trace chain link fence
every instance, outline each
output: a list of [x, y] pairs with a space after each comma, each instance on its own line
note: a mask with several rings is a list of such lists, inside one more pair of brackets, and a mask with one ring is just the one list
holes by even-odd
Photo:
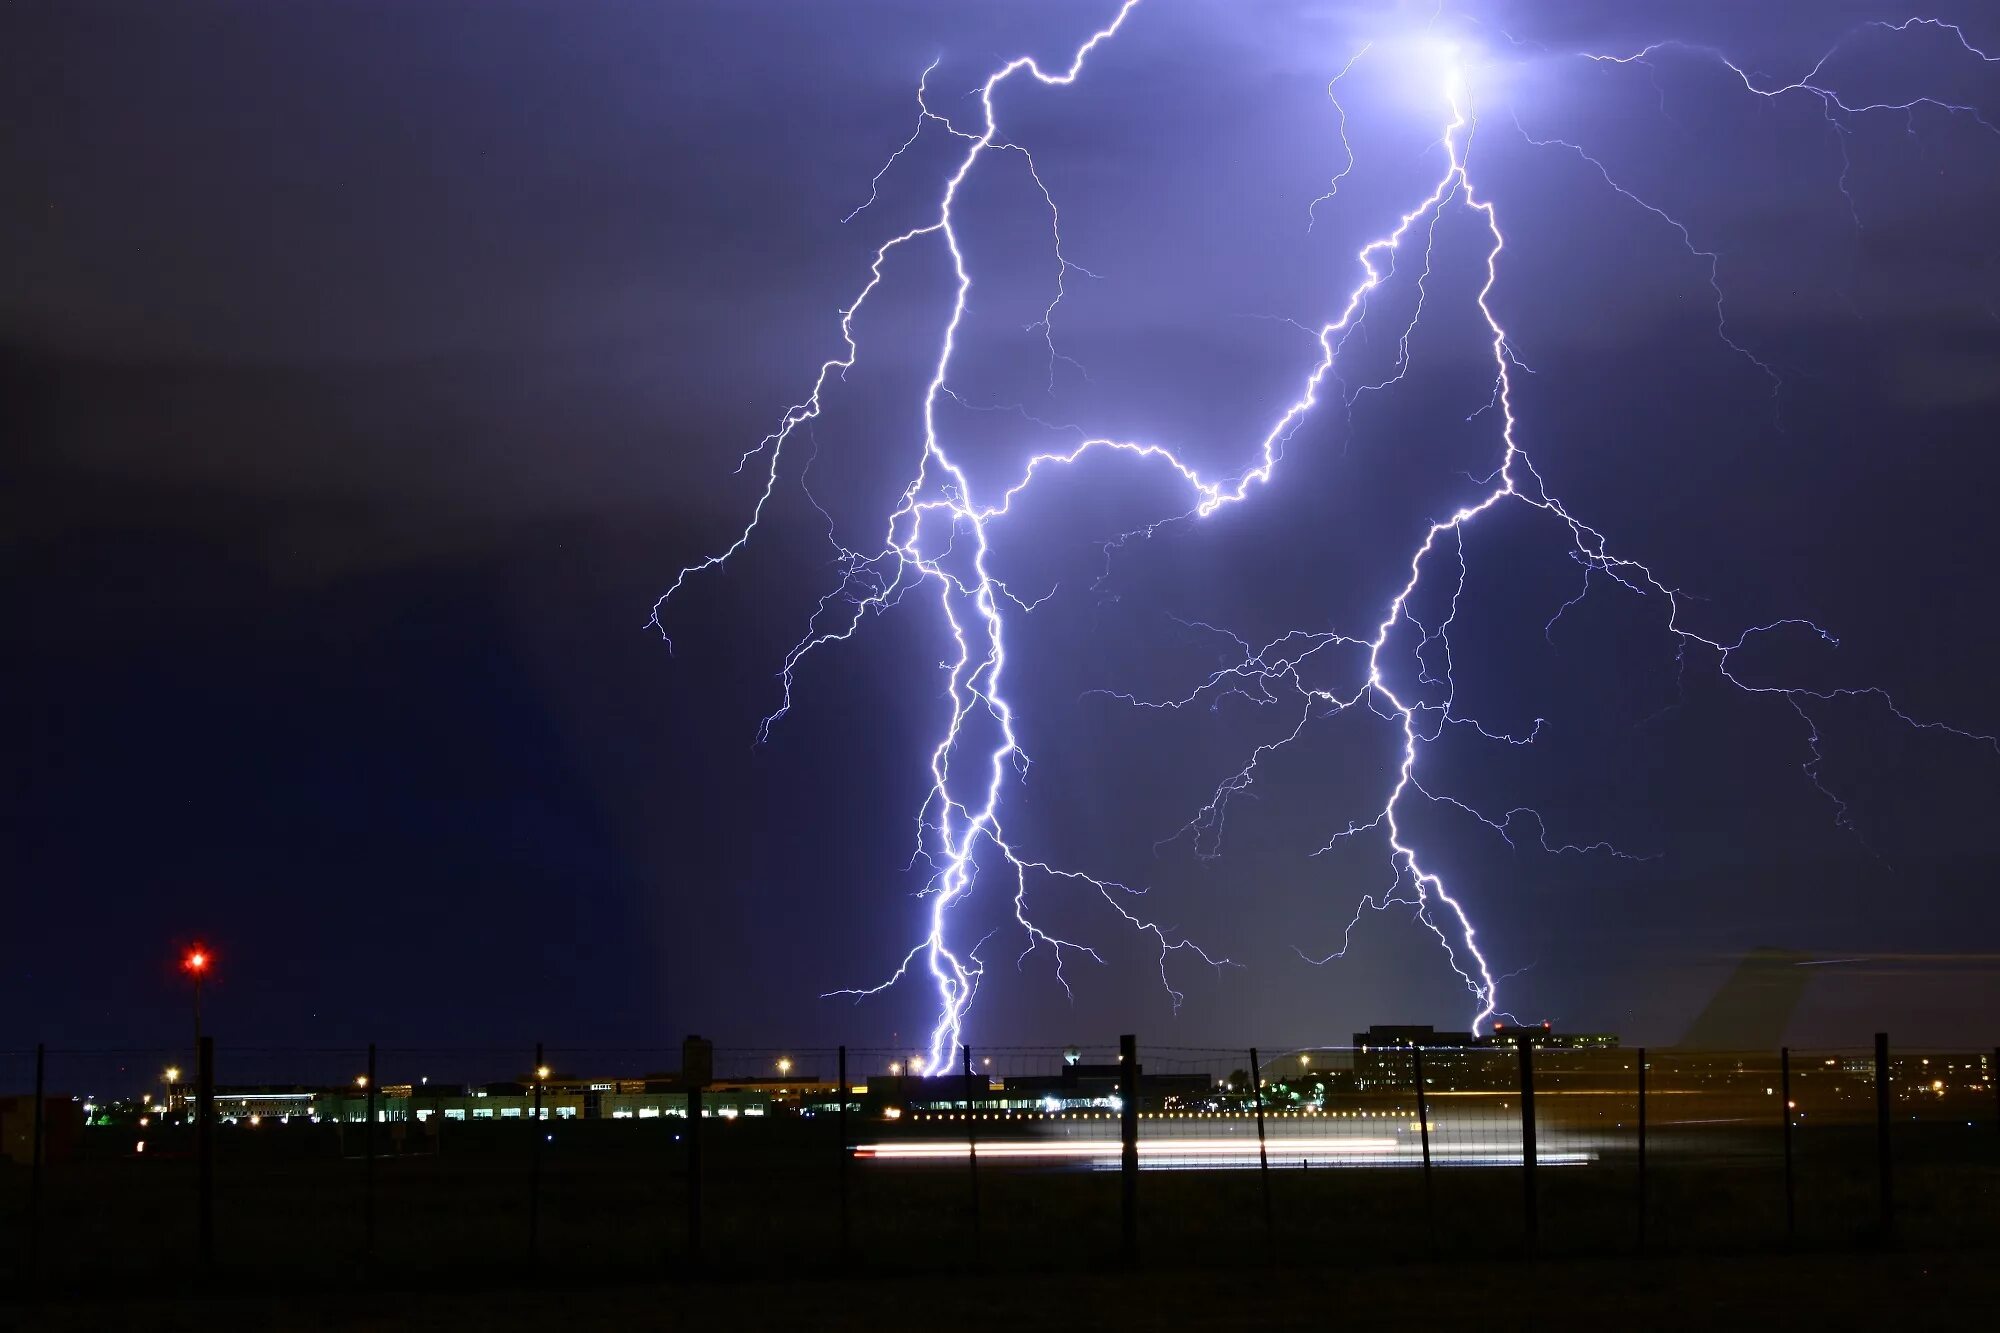
[[1585, 1253], [1901, 1243], [1936, 1248], [2000, 1241], [2000, 1053], [1867, 1049], [1725, 1052], [1569, 1047], [1529, 1035], [1515, 1043], [1190, 1048], [1118, 1044], [961, 1050], [949, 1069], [926, 1070], [922, 1054], [889, 1048], [563, 1047], [558, 1046], [294, 1048], [212, 1045], [207, 1069], [192, 1049], [0, 1050], [0, 1259], [15, 1284], [143, 1283], [213, 1268], [280, 1281], [385, 1272], [411, 1277], [540, 1271], [581, 1278], [650, 1272], [803, 1273], [860, 1266], [884, 1271], [1323, 1262], [1329, 1254]]

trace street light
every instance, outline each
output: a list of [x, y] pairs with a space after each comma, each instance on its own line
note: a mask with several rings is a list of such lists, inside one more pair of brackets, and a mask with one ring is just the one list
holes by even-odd
[[542, 1065], [537, 1067], [536, 1071], [536, 1076], [539, 1081], [546, 1081], [550, 1076], [551, 1071], [549, 1066]]
[[361, 1075], [357, 1075], [355, 1079], [355, 1085], [359, 1088], [366, 1088], [368, 1084], [368, 1077], [365, 1074]]
[[792, 1060], [788, 1057], [780, 1057], [777, 1063], [777, 1069], [781, 1076], [788, 1075], [792, 1067]]
[[170, 1110], [174, 1102], [174, 1090], [182, 1071], [176, 1066], [170, 1066], [164, 1072], [164, 1077], [167, 1088], [166, 1104]]

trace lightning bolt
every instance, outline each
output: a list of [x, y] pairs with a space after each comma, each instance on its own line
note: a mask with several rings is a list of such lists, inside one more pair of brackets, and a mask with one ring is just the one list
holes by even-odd
[[[1544, 632], [1590, 594], [1594, 577], [1654, 604], [1683, 669], [1690, 655], [1706, 655], [1720, 678], [1747, 695], [1776, 696], [1806, 724], [1804, 773], [1846, 823], [1846, 806], [1821, 783], [1815, 706], [1839, 700], [1867, 700], [1910, 726], [2000, 748], [1994, 737], [1914, 717], [1878, 687], [1812, 689], [1740, 675], [1732, 661], [1753, 639], [1795, 631], [1838, 643], [1816, 624], [1791, 618], [1712, 638], [1685, 625], [1686, 596], [1569, 511], [1547, 486], [1521, 444], [1513, 377], [1525, 369], [1492, 302], [1507, 242], [1494, 204], [1476, 188], [1471, 157], [1478, 122], [1463, 75], [1454, 68], [1439, 93], [1441, 169], [1429, 191], [1355, 253], [1358, 277], [1314, 335], [1320, 352], [1295, 398], [1276, 413], [1243, 470], [1209, 478], [1162, 443], [1102, 436], [1021, 416], [1074, 442], [1029, 456], [1014, 482], [980, 501], [939, 427], [940, 404], [1002, 411], [965, 402], [948, 384], [972, 283], [953, 210], [966, 179], [993, 154], [1019, 154], [1048, 211], [1056, 262], [1054, 297], [1031, 328], [1048, 342], [1050, 385], [1061, 360], [1052, 331], [1068, 275], [1084, 271], [1063, 253], [1060, 214], [1027, 148], [1001, 137], [994, 95], [1013, 80], [1067, 88], [1126, 24], [1140, 0], [1126, 0], [1053, 71], [1027, 55], [998, 66], [977, 89], [978, 124], [963, 127], [928, 104], [929, 67], [918, 83], [918, 125], [877, 174], [854, 216], [876, 201], [883, 176], [931, 130], [963, 145], [929, 219], [877, 247], [865, 281], [838, 319], [842, 353], [822, 363], [807, 395], [739, 460], [739, 471], [761, 457], [764, 481], [744, 527], [726, 548], [682, 569], [653, 607], [652, 627], [691, 578], [721, 568], [751, 541], [781, 480], [781, 457], [822, 413], [824, 391], [860, 359], [853, 324], [899, 253], [922, 244], [941, 246], [951, 261], [955, 291], [926, 387], [915, 467], [876, 547], [849, 549], [828, 530], [840, 575], [781, 664], [779, 705], [761, 723], [760, 738], [790, 709], [796, 669], [816, 650], [853, 638], [867, 619], [927, 590], [954, 647], [942, 667], [947, 719], [928, 757], [929, 790], [918, 811], [912, 863], [926, 866], [927, 927], [881, 983], [831, 993], [862, 999], [927, 974], [938, 1001], [920, 1071], [946, 1071], [985, 971], [982, 946], [955, 944], [952, 912], [973, 893], [983, 861], [1011, 882], [1012, 917], [1025, 942], [1016, 966], [1046, 948], [1064, 989], [1070, 961], [1105, 962], [1096, 947], [1047, 932], [1029, 910], [1031, 884], [1078, 889], [1157, 947], [1161, 983], [1179, 1008], [1169, 964], [1183, 953], [1213, 968], [1231, 965], [1139, 908], [1145, 890], [1048, 863], [1016, 848], [1002, 828], [1003, 789], [1029, 772], [1005, 686], [1007, 607], [1032, 610], [989, 570], [993, 533], [1038, 479], [1100, 452], [1164, 474], [1184, 487], [1186, 508], [1106, 544], [1107, 559], [1128, 540], [1247, 501], [1278, 474], [1287, 444], [1319, 403], [1345, 345], [1408, 247], [1424, 251], [1415, 312], [1401, 334], [1394, 376], [1354, 392], [1391, 388], [1409, 369], [1409, 340], [1421, 319], [1439, 219], [1453, 210], [1475, 219], [1485, 238], [1484, 278], [1472, 302], [1493, 366], [1489, 409], [1498, 421], [1496, 458], [1476, 497], [1428, 524], [1407, 555], [1406, 574], [1366, 633], [1300, 629], [1260, 645], [1204, 621], [1182, 624], [1233, 643], [1239, 657], [1177, 696], [1154, 700], [1112, 690], [1099, 692], [1133, 707], [1176, 710], [1229, 694], [1296, 711], [1288, 732], [1256, 748], [1184, 827], [1200, 856], [1218, 855], [1229, 801], [1256, 785], [1260, 763], [1324, 718], [1358, 709], [1386, 724], [1401, 743], [1378, 806], [1328, 839], [1377, 838], [1385, 854], [1388, 887], [1361, 898], [1340, 950], [1312, 962], [1341, 958], [1363, 913], [1401, 907], [1433, 934], [1471, 997], [1473, 1030], [1500, 1015], [1498, 983], [1461, 896], [1429, 863], [1406, 824], [1413, 801], [1473, 819], [1512, 847], [1521, 828], [1543, 854], [1635, 857], [1605, 841], [1561, 841], [1532, 807], [1486, 813], [1423, 775], [1423, 755], [1450, 728], [1469, 728], [1496, 744], [1533, 745], [1544, 721], [1522, 735], [1491, 727], [1458, 709], [1450, 640], [1468, 576], [1467, 536], [1491, 510], [1519, 505], [1546, 517], [1584, 574], [1583, 588], [1552, 615]], [[1715, 253], [1698, 247], [1688, 227], [1620, 185], [1585, 149], [1562, 140], [1530, 140], [1575, 153], [1613, 189], [1671, 226], [1685, 251], [1707, 262], [1719, 337], [1775, 383], [1777, 373], [1730, 336]], [[1888, 108], [1847, 102], [1815, 81], [1831, 52], [1801, 81], [1765, 88], [1732, 63], [1747, 88], [1765, 97], [1806, 91], [1844, 114]], [[1335, 88], [1369, 48], [1360, 48], [1328, 85], [1347, 162], [1308, 211], [1309, 224], [1356, 163]], [[1346, 657], [1354, 677], [1346, 690], [1308, 683], [1307, 664]], [[1418, 613], [1420, 590], [1441, 578], [1451, 583], [1445, 613], [1432, 624]], [[1879, 26], [1899, 33], [1920, 25], [1951, 32], [1972, 55], [1991, 61], [1951, 25], [1915, 19]], [[1589, 55], [1595, 61], [1645, 64], [1667, 41], [1623, 57]], [[1923, 98], [1911, 102], [1979, 117], [1978, 110]]]
[[1327, 191], [1311, 201], [1308, 206], [1308, 233], [1317, 221], [1317, 211], [1320, 205], [1334, 199], [1338, 192], [1340, 184], [1354, 169], [1356, 158], [1346, 133], [1346, 111], [1336, 92], [1338, 85], [1369, 50], [1373, 44], [1363, 44], [1327, 84], [1327, 97], [1336, 114], [1338, 122], [1337, 134], [1345, 157], [1344, 165], [1330, 179]]
[[[1915, 112], [1926, 109], [1972, 120], [1986, 131], [2000, 136], [2000, 129], [1979, 107], [1921, 94], [1904, 100], [1852, 101], [1822, 79], [1828, 65], [1862, 35], [1872, 33], [1902, 35], [1917, 29], [1945, 36], [1961, 51], [1986, 64], [2000, 64], [2000, 58], [1973, 44], [1961, 26], [1928, 17], [1912, 17], [1900, 21], [1870, 20], [1851, 27], [1798, 78], [1784, 81], [1760, 77], [1714, 46], [1671, 39], [1660, 40], [1624, 55], [1584, 52], [1581, 58], [1604, 65], [1637, 65], [1645, 68], [1658, 90], [1656, 56], [1672, 50], [1709, 59], [1730, 73], [1748, 93], [1771, 102], [1796, 95], [1816, 99], [1842, 163], [1835, 184], [1855, 231], [1863, 229], [1860, 207], [1851, 187], [1852, 163], [1848, 141], [1853, 132], [1846, 118], [1875, 113], [1903, 113], [1908, 134], [1915, 137]], [[1718, 254], [1698, 248], [1685, 225], [1616, 182], [1606, 166], [1573, 142], [1530, 139], [1540, 146], [1558, 146], [1574, 152], [1596, 169], [1613, 189], [1679, 229], [1685, 248], [1711, 264], [1711, 285], [1715, 287], [1719, 332], [1723, 323]], [[1776, 373], [1723, 333], [1724, 339], [1735, 351], [1757, 363], [1776, 383]]]

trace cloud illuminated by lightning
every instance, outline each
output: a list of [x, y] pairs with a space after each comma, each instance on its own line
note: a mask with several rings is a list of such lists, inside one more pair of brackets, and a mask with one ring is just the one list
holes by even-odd
[[[1451, 727], [1468, 727], [1498, 744], [1532, 745], [1543, 723], [1521, 736], [1494, 729], [1457, 709], [1450, 638], [1467, 577], [1466, 535], [1486, 512], [1517, 503], [1548, 517], [1585, 575], [1584, 589], [1552, 615], [1546, 630], [1590, 592], [1593, 575], [1660, 606], [1662, 627], [1680, 654], [1706, 653], [1726, 682], [1751, 695], [1777, 695], [1807, 726], [1805, 773], [1845, 817], [1845, 806], [1820, 783], [1814, 704], [1845, 698], [1869, 698], [1905, 723], [2000, 747], [1995, 738], [1913, 718], [1878, 688], [1812, 690], [1745, 679], [1731, 661], [1754, 637], [1792, 631], [1833, 637], [1799, 619], [1750, 628], [1733, 639], [1707, 638], [1683, 624], [1683, 596], [1574, 515], [1550, 492], [1520, 443], [1513, 377], [1522, 367], [1492, 300], [1507, 243], [1494, 204], [1476, 189], [1471, 162], [1478, 121], [1464, 77], [1453, 63], [1437, 88], [1439, 170], [1431, 189], [1356, 253], [1358, 276], [1315, 335], [1321, 352], [1294, 399], [1277, 411], [1241, 472], [1208, 478], [1164, 444], [1078, 432], [1072, 447], [1033, 454], [1013, 483], [980, 500], [938, 427], [939, 400], [962, 402], [948, 384], [971, 283], [954, 210], [965, 181], [992, 153], [1020, 154], [1048, 211], [1056, 262], [1054, 296], [1033, 328], [1048, 342], [1050, 386], [1060, 359], [1052, 331], [1068, 274], [1083, 271], [1063, 254], [1060, 214], [1027, 149], [1002, 137], [993, 98], [1002, 86], [1022, 78], [1059, 89], [1081, 78], [1090, 56], [1120, 33], [1140, 1], [1126, 0], [1053, 71], [1029, 56], [999, 65], [977, 90], [979, 124], [961, 127], [927, 102], [928, 68], [918, 85], [918, 125], [870, 183], [869, 196], [849, 217], [875, 203], [882, 179], [927, 131], [963, 146], [929, 219], [877, 247], [866, 280], [839, 316], [843, 353], [822, 363], [809, 393], [738, 464], [763, 459], [763, 485], [744, 528], [725, 549], [682, 570], [654, 606], [653, 625], [690, 578], [724, 565], [751, 541], [778, 486], [783, 451], [821, 415], [823, 391], [860, 359], [853, 323], [902, 249], [939, 245], [952, 261], [955, 291], [925, 392], [915, 467], [876, 550], [859, 551], [834, 543], [841, 579], [819, 603], [780, 668], [780, 704], [763, 722], [762, 735], [790, 709], [796, 669], [816, 649], [853, 638], [865, 620], [923, 589], [932, 594], [955, 651], [945, 664], [947, 719], [928, 756], [929, 791], [918, 812], [915, 860], [928, 866], [926, 929], [882, 983], [835, 993], [865, 998], [922, 973], [932, 980], [938, 1005], [921, 1068], [946, 1070], [985, 969], [981, 945], [956, 942], [953, 911], [973, 893], [983, 855], [991, 871], [1004, 867], [1025, 958], [1048, 948], [1060, 983], [1072, 958], [1104, 961], [1096, 947], [1048, 933], [1028, 908], [1031, 882], [1080, 888], [1157, 946], [1161, 981], [1179, 1007], [1169, 965], [1181, 953], [1214, 967], [1228, 963], [1138, 909], [1144, 891], [1037, 860], [1010, 843], [1001, 820], [1005, 780], [1028, 774], [1004, 680], [1007, 607], [1030, 608], [989, 571], [992, 533], [1040, 477], [1100, 452], [1164, 474], [1185, 488], [1186, 508], [1155, 523], [1198, 520], [1251, 497], [1279, 473], [1286, 444], [1318, 405], [1344, 346], [1407, 248], [1423, 249], [1416, 310], [1402, 332], [1394, 377], [1352, 392], [1391, 388], [1408, 370], [1410, 337], [1425, 313], [1424, 292], [1440, 219], [1453, 210], [1475, 219], [1484, 236], [1484, 277], [1472, 305], [1492, 361], [1495, 456], [1481, 495], [1429, 524], [1407, 555], [1406, 576], [1365, 633], [1306, 628], [1259, 646], [1209, 624], [1187, 623], [1235, 642], [1241, 659], [1170, 699], [1113, 696], [1138, 707], [1178, 709], [1226, 692], [1296, 709], [1296, 723], [1278, 740], [1259, 746], [1186, 826], [1200, 855], [1217, 855], [1228, 802], [1257, 783], [1259, 763], [1324, 717], [1360, 708], [1389, 726], [1401, 742], [1375, 809], [1332, 835], [1327, 847], [1353, 837], [1379, 839], [1390, 875], [1387, 889], [1362, 897], [1355, 915], [1400, 905], [1435, 936], [1470, 996], [1475, 1031], [1499, 1013], [1498, 983], [1461, 896], [1426, 860], [1403, 818], [1414, 800], [1475, 819], [1510, 845], [1521, 828], [1545, 854], [1631, 856], [1607, 843], [1553, 840], [1547, 820], [1526, 806], [1488, 815], [1421, 776], [1423, 753]], [[1599, 160], [1574, 143], [1541, 138], [1590, 164], [1608, 186], [1675, 229], [1683, 250], [1706, 262], [1719, 337], [1776, 384], [1776, 373], [1729, 334], [1715, 253], [1698, 247], [1687, 227], [1619, 184]], [[1761, 96], [1805, 91], [1845, 114], [1888, 108], [1847, 102], [1815, 81], [1830, 54], [1799, 82], [1767, 88], [1712, 51]], [[1353, 659], [1360, 682], [1345, 693], [1309, 684], [1301, 668], [1320, 654]], [[1362, 47], [1328, 83], [1347, 160], [1307, 215], [1332, 202], [1355, 161], [1335, 87], [1370, 48]], [[1449, 610], [1433, 625], [1412, 609], [1426, 578], [1450, 580]], [[1991, 61], [1954, 26], [1915, 19], [1880, 26], [1899, 33], [1918, 25], [1949, 30], [1970, 54]], [[1589, 56], [1610, 63], [1639, 63], [1675, 43], [1661, 42], [1627, 56]], [[1918, 103], [1984, 119], [1976, 109], [1923, 98]]]

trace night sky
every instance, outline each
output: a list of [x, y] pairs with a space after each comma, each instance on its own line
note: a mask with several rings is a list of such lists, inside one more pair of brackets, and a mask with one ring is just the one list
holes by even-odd
[[[938, 110], [973, 118], [965, 92], [1017, 52], [1061, 63], [1112, 3], [41, 3], [0, 12], [0, 372], [8, 781], [0, 1044], [160, 1042], [186, 1027], [176, 949], [199, 937], [219, 956], [208, 1021], [225, 1040], [666, 1043], [691, 1030], [743, 1045], [915, 1042], [935, 1007], [922, 984], [856, 1006], [820, 993], [880, 981], [921, 934], [923, 873], [907, 868], [943, 695], [935, 600], [917, 596], [800, 667], [792, 712], [757, 746], [785, 653], [838, 576], [826, 535], [875, 540], [920, 450], [917, 410], [950, 289], [940, 246], [901, 251], [858, 329], [864, 356], [788, 459], [757, 540], [669, 607], [670, 648], [645, 621], [677, 570], [730, 543], [758, 493], [735, 462], [806, 390], [879, 243], [922, 220], [952, 149], [933, 131], [883, 177], [875, 206], [842, 225], [915, 120], [923, 67]], [[1827, 120], [1811, 95], [1763, 101], [1700, 52], [1618, 67], [1575, 58], [1674, 36], [1792, 79], [1859, 21], [1908, 15], [1866, 4], [1512, 4], [1443, 20], [1479, 57], [1473, 174], [1508, 235], [1492, 300], [1519, 355], [1519, 438], [1564, 504], [1679, 589], [1704, 636], [1805, 616], [1841, 639], [1781, 634], [1735, 663], [1755, 683], [1886, 687], [1913, 718], [1999, 732], [1989, 514], [2000, 508], [2000, 133], [1935, 107]], [[1176, 831], [1289, 715], [1228, 697], [1174, 714], [1134, 710], [1093, 691], [1183, 695], [1232, 656], [1207, 621], [1261, 643], [1292, 628], [1372, 631], [1419, 535], [1497, 461], [1489, 365], [1469, 314], [1484, 251], [1465, 214], [1446, 215], [1407, 381], [1309, 417], [1272, 484], [1243, 505], [1106, 549], [1110, 538], [1188, 507], [1158, 474], [1111, 459], [1085, 464], [994, 530], [998, 573], [1039, 608], [1010, 616], [1010, 677], [1031, 772], [1006, 795], [1009, 834], [1029, 855], [1150, 889], [1143, 910], [1240, 968], [1170, 959], [1176, 1015], [1147, 942], [1079, 896], [1037, 889], [1046, 923], [1101, 947], [1105, 965], [1070, 960], [1073, 1002], [1020, 939], [996, 935], [969, 1033], [974, 1042], [1330, 1043], [1373, 1021], [1463, 1026], [1472, 1008], [1432, 937], [1400, 910], [1363, 917], [1346, 960], [1314, 967], [1390, 873], [1379, 843], [1310, 855], [1381, 799], [1393, 736], [1365, 712], [1317, 722], [1230, 809], [1215, 858]], [[1544, 633], [1582, 578], [1547, 520], [1517, 506], [1468, 532], [1468, 585], [1453, 640], [1460, 708], [1537, 744], [1511, 748], [1456, 729], [1424, 757], [1427, 787], [1493, 811], [1535, 805], [1556, 842], [1612, 841], [1651, 860], [1545, 855], [1435, 806], [1417, 818], [1522, 1018], [1672, 1041], [1745, 949], [1766, 945], [1869, 960], [1820, 970], [1794, 1021], [1795, 1042], [1989, 1042], [2000, 1005], [1994, 746], [1903, 726], [1868, 698], [1818, 706], [1818, 791], [1804, 721], [1779, 697], [1737, 693], [1664, 632], [1664, 606], [1603, 584]], [[1344, 158], [1325, 84], [1362, 42], [1422, 26], [1432, 6], [1147, 0], [1072, 89], [1009, 88], [1000, 113], [1059, 203], [1071, 274], [1052, 363], [1034, 323], [1054, 293], [1046, 214], [1018, 155], [986, 158], [962, 196], [976, 285], [945, 427], [988, 487], [1063, 437], [1033, 419], [1170, 444], [1211, 473], [1238, 472], [1318, 356], [1310, 335], [1357, 280], [1355, 253], [1437, 178], [1442, 115], [1433, 86], [1387, 54], [1340, 85], [1357, 167], [1306, 222]], [[2000, 111], [2000, 67], [1926, 29], [1858, 37], [1820, 75], [1858, 103], [1931, 96]], [[1706, 261], [1569, 151], [1527, 142], [1572, 138], [1718, 256], [1731, 336], [1778, 372], [1779, 388], [1718, 338]], [[1388, 373], [1415, 292], [1399, 286], [1351, 343], [1356, 382]], [[1993, 14], [1964, 3], [1934, 11], [2000, 52]]]

